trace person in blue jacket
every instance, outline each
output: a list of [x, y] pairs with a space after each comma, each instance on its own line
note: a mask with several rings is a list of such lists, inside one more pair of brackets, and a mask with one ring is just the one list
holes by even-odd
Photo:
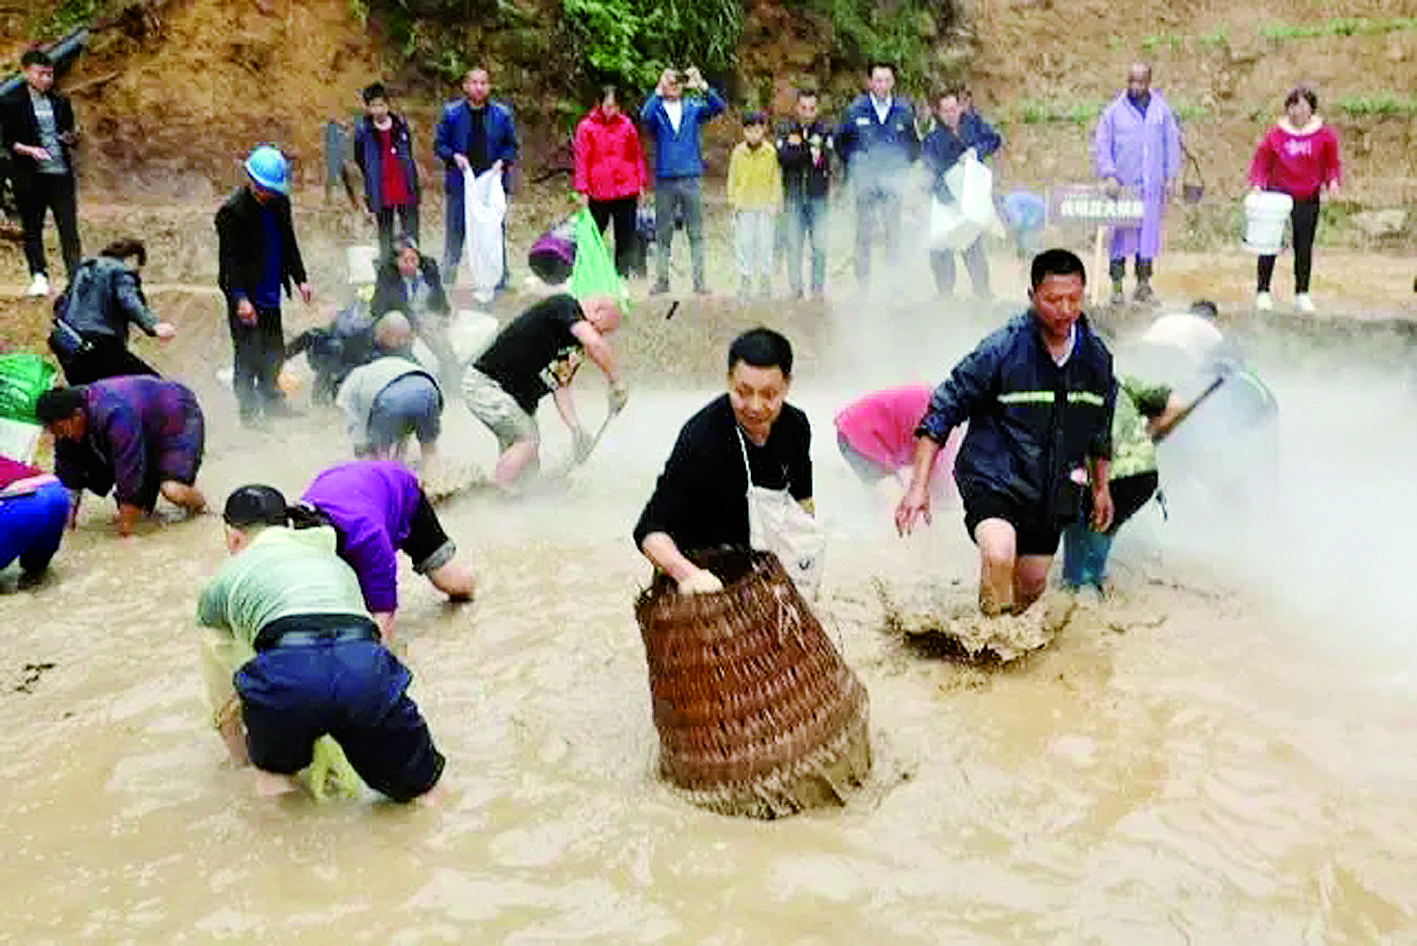
[[[692, 279], [695, 293], [706, 293], [700, 179], [704, 169], [700, 137], [700, 126], [725, 111], [725, 100], [708, 85], [695, 67], [691, 67], [683, 75], [670, 68], [663, 72], [655, 89], [646, 99], [640, 111], [640, 120], [655, 143], [655, 188], [656, 280], [650, 292], [657, 294], [669, 291], [669, 258], [676, 215], [682, 209], [690, 245]], [[685, 98], [683, 92], [687, 89], [701, 94]]]
[[[504, 187], [510, 190], [511, 170], [519, 152], [512, 109], [506, 103], [490, 99], [490, 77], [486, 68], [473, 68], [466, 73], [463, 83], [464, 98], [445, 104], [435, 133], [434, 153], [443, 161], [445, 170], [445, 247], [442, 271], [449, 282], [455, 282], [465, 240], [464, 171], [469, 169], [477, 176], [491, 169], [502, 173]], [[506, 273], [504, 244], [503, 282]]]
[[964, 507], [966, 528], [977, 545], [981, 559], [979, 604], [986, 617], [1021, 613], [1042, 594], [1062, 530], [1081, 515], [1084, 484], [1092, 483], [1092, 528], [1104, 533], [1110, 526], [1114, 510], [1107, 480], [1116, 389], [1111, 354], [1081, 312], [1086, 275], [1082, 261], [1068, 250], [1050, 249], [1033, 258], [1029, 309], [983, 340], [934, 392], [917, 432], [916, 455], [910, 487], [895, 511], [896, 526], [902, 534], [910, 532], [919, 517], [930, 518], [929, 481], [935, 457], [953, 428], [967, 421], [969, 426], [955, 463], [955, 479]]
[[[969, 107], [967, 94], [961, 89], [949, 89], [938, 100], [936, 114], [938, 122], [922, 143], [922, 159], [932, 176], [932, 192], [935, 198], [946, 203], [959, 199], [952, 195], [945, 183], [945, 175], [961, 160], [985, 160], [1002, 145], [1002, 137]], [[989, 270], [981, 236], [963, 250], [964, 264], [969, 273], [975, 296], [981, 299], [989, 298]], [[939, 296], [949, 296], [953, 292], [956, 272], [953, 249], [932, 249], [929, 257]]]
[[890, 64], [878, 62], [870, 65], [868, 92], [856, 98], [846, 110], [836, 136], [836, 151], [846, 168], [848, 178], [855, 190], [857, 222], [855, 269], [858, 282], [864, 287], [869, 283], [870, 257], [875, 221], [879, 216], [887, 264], [895, 264], [899, 261], [902, 198], [907, 172], [919, 155], [920, 147], [913, 110], [908, 103], [892, 96], [896, 74]]

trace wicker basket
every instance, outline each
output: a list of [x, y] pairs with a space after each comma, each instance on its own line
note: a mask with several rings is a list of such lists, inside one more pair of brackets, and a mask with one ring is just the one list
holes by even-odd
[[867, 691], [842, 659], [775, 556], [764, 552], [723, 552], [693, 556], [722, 579], [726, 589], [716, 594], [680, 595], [670, 579], [661, 575], [640, 597], [635, 611], [646, 648], [654, 718], [660, 739], [661, 775], [698, 805], [726, 814], [774, 818], [822, 805], [842, 803], [849, 788], [859, 785], [870, 770]]

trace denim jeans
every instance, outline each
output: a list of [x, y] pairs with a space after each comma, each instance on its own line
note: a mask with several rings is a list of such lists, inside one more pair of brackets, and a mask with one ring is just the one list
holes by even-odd
[[787, 226], [787, 266], [789, 285], [794, 295], [802, 292], [802, 256], [806, 240], [811, 240], [811, 292], [819, 294], [824, 290], [826, 271], [827, 198], [823, 197], [809, 197], [802, 199], [789, 201], [786, 208]]

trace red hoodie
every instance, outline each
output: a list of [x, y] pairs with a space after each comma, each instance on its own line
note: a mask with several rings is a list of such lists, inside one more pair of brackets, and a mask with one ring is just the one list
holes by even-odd
[[645, 164], [637, 130], [632, 120], [622, 112], [608, 119], [598, 106], [578, 124], [574, 139], [574, 190], [597, 200], [609, 200], [637, 195], [643, 190], [647, 179]]
[[1266, 189], [1283, 192], [1297, 199], [1311, 198], [1319, 192], [1320, 186], [1338, 184], [1341, 171], [1337, 135], [1316, 117], [1304, 129], [1295, 129], [1285, 117], [1266, 133], [1257, 148], [1249, 172], [1250, 184]]

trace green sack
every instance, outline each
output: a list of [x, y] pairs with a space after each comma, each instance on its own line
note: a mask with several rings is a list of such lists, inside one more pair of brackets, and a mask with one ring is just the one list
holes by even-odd
[[0, 356], [0, 417], [35, 423], [35, 404], [40, 394], [49, 389], [57, 372], [54, 366], [36, 354], [25, 352], [15, 352]]
[[573, 216], [573, 231], [576, 250], [574, 263], [567, 290], [580, 301], [594, 295], [610, 295], [619, 302], [622, 312], [628, 312], [629, 306], [628, 288], [616, 270], [612, 256], [606, 247], [600, 230], [588, 209], [583, 209]]

